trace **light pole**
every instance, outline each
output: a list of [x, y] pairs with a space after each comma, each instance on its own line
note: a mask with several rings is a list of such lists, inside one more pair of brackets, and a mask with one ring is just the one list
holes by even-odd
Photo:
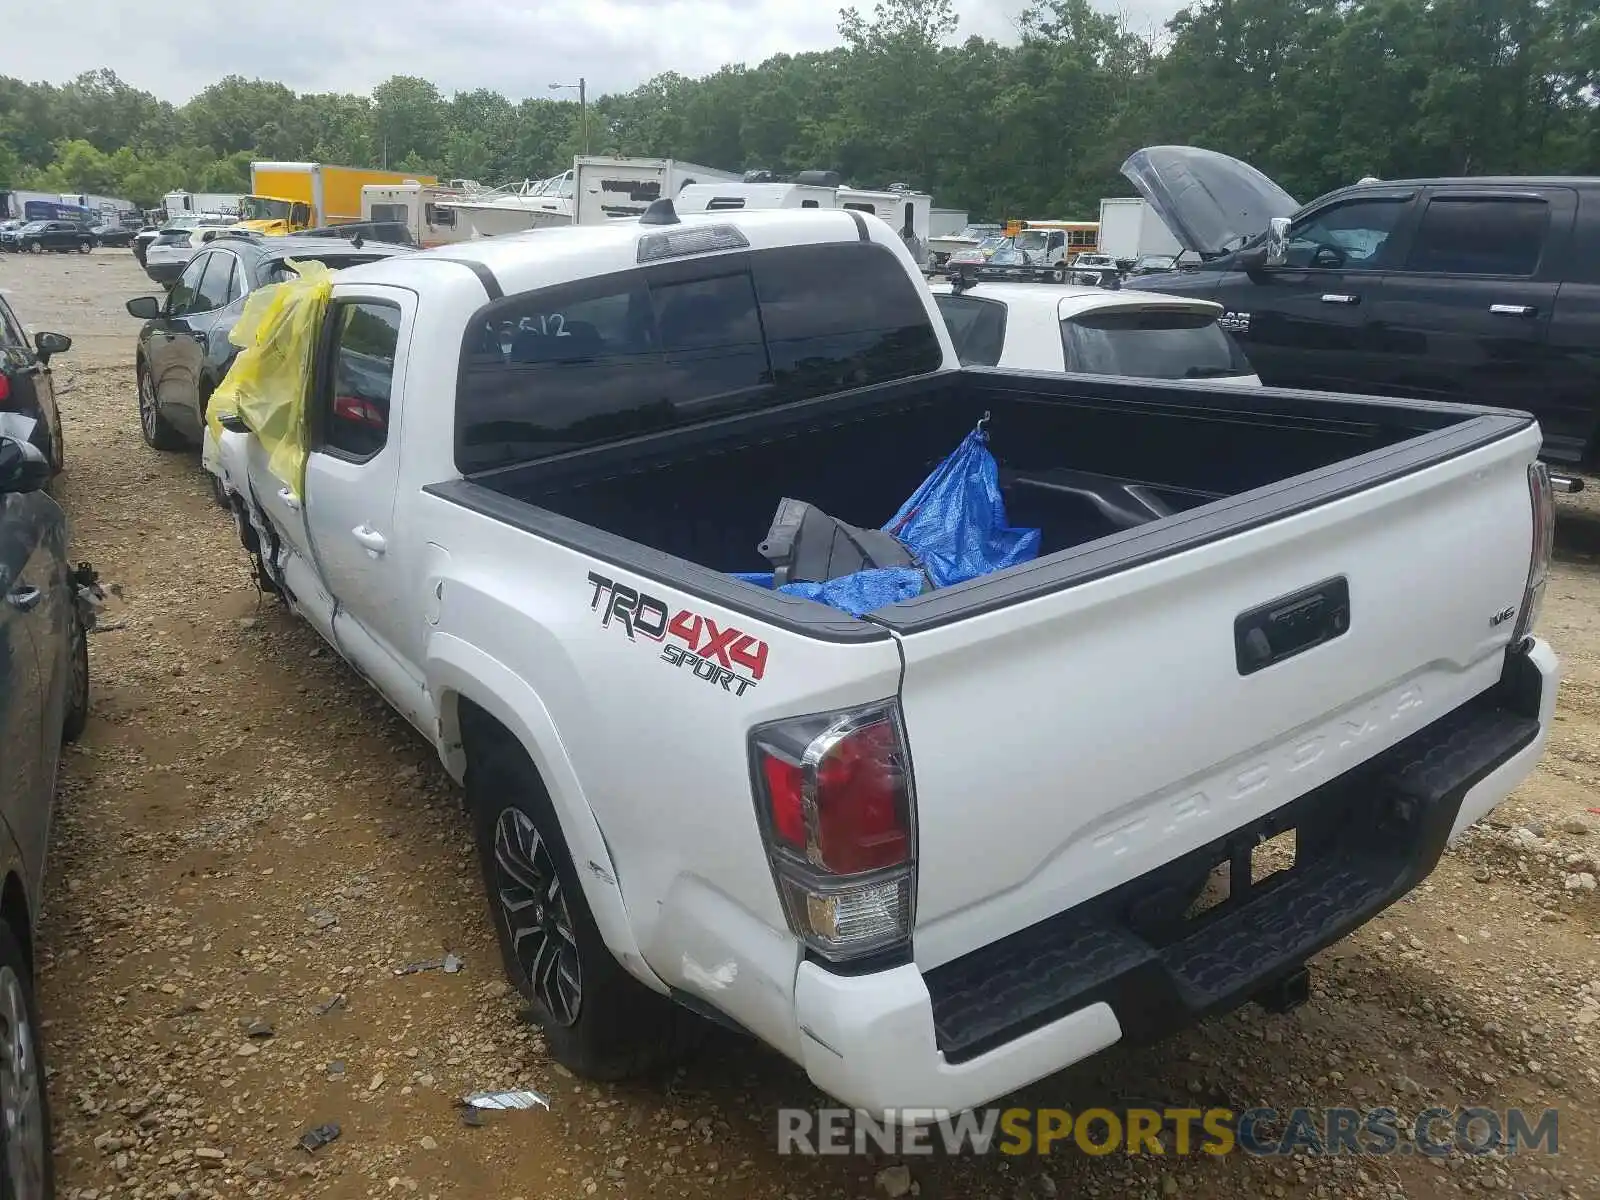
[[582, 132], [583, 153], [586, 157], [589, 153], [589, 132], [586, 102], [586, 79], [581, 76], [576, 84], [553, 83], [549, 84], [550, 90], [574, 89], [578, 91]]

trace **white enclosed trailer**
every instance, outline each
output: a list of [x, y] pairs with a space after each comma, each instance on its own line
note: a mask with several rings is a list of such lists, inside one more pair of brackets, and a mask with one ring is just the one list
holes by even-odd
[[1135, 260], [1148, 255], [1178, 255], [1183, 249], [1154, 208], [1142, 198], [1119, 198], [1102, 198], [1100, 211], [1099, 252], [1118, 260]]

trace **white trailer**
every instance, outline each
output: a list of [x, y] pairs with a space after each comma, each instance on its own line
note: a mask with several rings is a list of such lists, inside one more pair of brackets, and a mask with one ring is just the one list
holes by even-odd
[[687, 185], [679, 192], [674, 205], [682, 212], [799, 208], [847, 209], [875, 215], [886, 222], [904, 240], [921, 266], [929, 265], [930, 195], [902, 189], [875, 191], [840, 185], [830, 172], [802, 173], [795, 182], [741, 182]]
[[929, 223], [929, 239], [938, 239], [958, 235], [969, 226], [969, 213], [964, 210], [934, 208], [930, 210]]
[[409, 180], [399, 184], [371, 184], [361, 187], [361, 221], [401, 224], [407, 229], [416, 243], [424, 247], [432, 247], [471, 239], [474, 235], [472, 224], [448, 202], [465, 199], [469, 193], [457, 189], [424, 184]]
[[163, 199], [163, 206], [169, 216], [200, 213], [214, 213], [228, 215], [238, 215], [241, 193], [192, 193], [182, 190], [166, 193]]
[[1100, 209], [1099, 252], [1119, 261], [1134, 261], [1148, 255], [1179, 255], [1183, 249], [1154, 208], [1142, 198], [1119, 198], [1102, 198]]
[[613, 219], [639, 217], [652, 202], [665, 197], [675, 198], [688, 186], [717, 181], [739, 182], [740, 175], [674, 159], [579, 156], [574, 161], [575, 196], [574, 221], [578, 224], [600, 224]]

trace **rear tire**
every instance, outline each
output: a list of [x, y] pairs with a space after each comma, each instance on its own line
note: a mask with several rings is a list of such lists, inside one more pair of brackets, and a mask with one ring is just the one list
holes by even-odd
[[91, 241], [83, 241], [78, 244], [78, 249], [80, 253], [87, 254], [91, 252], [94, 248], [95, 243]]
[[186, 442], [178, 430], [163, 417], [158, 408], [153, 383], [150, 379], [147, 367], [141, 362], [137, 368], [139, 419], [142, 434], [147, 444], [155, 449], [168, 452], [181, 450], [186, 447]]
[[554, 1059], [578, 1075], [594, 1080], [616, 1080], [639, 1075], [679, 1055], [692, 1035], [692, 1017], [627, 974], [604, 943], [584, 895], [550, 799], [531, 761], [516, 740], [497, 728], [470, 738], [466, 788], [487, 895], [508, 978], [527, 1000]]
[[37, 241], [31, 241], [27, 247], [28, 251], [33, 254], [39, 254], [43, 252], [43, 246], [41, 242]]
[[8, 922], [0, 919], [0, 1106], [5, 1112], [0, 1124], [0, 1195], [7, 1200], [48, 1200], [55, 1195], [48, 1098], [39, 1039], [39, 1023], [31, 971], [18, 937]]

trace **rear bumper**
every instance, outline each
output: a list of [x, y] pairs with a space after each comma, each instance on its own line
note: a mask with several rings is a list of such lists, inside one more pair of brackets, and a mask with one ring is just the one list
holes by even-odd
[[166, 261], [150, 262], [147, 257], [145, 264], [145, 270], [148, 277], [158, 284], [169, 285], [175, 282], [182, 274], [187, 263], [183, 261]]
[[[1536, 640], [1528, 651], [1510, 656], [1499, 685], [1338, 779], [1214, 843], [1076, 907], [923, 974], [913, 964], [857, 976], [837, 975], [810, 961], [801, 965], [795, 986], [802, 1060], [813, 1082], [836, 1098], [871, 1112], [900, 1108], [961, 1110], [985, 1103], [1122, 1041], [1149, 1042], [1207, 1015], [1229, 1010], [1300, 969], [1309, 958], [1405, 895], [1432, 871], [1448, 842], [1503, 800], [1533, 768], [1543, 750], [1555, 704], [1559, 666], [1549, 646]], [[1243, 850], [1244, 878], [1249, 879], [1249, 845], [1292, 827], [1297, 837], [1296, 864], [1190, 921], [1183, 919], [1199, 879]]]

